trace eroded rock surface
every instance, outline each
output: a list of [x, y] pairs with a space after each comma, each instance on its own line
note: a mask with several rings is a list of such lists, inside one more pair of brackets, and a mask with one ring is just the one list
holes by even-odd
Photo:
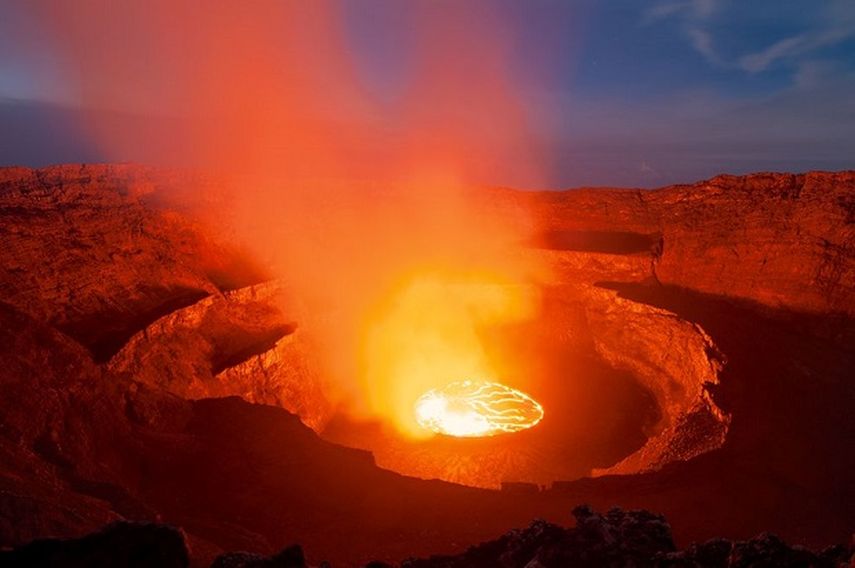
[[[329, 412], [299, 313], [282, 304], [251, 261], [219, 240], [170, 193], [188, 179], [132, 166], [65, 166], [40, 170], [0, 169], [0, 525], [0, 546], [18, 545], [43, 536], [78, 536], [117, 519], [160, 520], [184, 527], [194, 553], [208, 562], [226, 549], [267, 554], [300, 541], [312, 559], [335, 547], [335, 561], [358, 563], [376, 556], [390, 563], [411, 554], [457, 553], [538, 515], [559, 522], [572, 504], [587, 501], [604, 508], [614, 503], [663, 511], [673, 520], [680, 543], [722, 535], [743, 540], [766, 528], [817, 546], [843, 540], [855, 524], [851, 417], [855, 290], [853, 271], [853, 173], [727, 177], [654, 191], [604, 190], [542, 194], [494, 193], [496, 208], [525, 208], [544, 236], [524, 253], [541, 257], [554, 269], [548, 286], [559, 299], [553, 324], [542, 333], [588, 349], [613, 367], [628, 371], [652, 393], [661, 412], [634, 455], [601, 469], [605, 473], [650, 472], [564, 482], [547, 491], [511, 495], [407, 478], [377, 469], [368, 453], [327, 444], [302, 423], [321, 428]], [[748, 558], [759, 549], [785, 549], [766, 537], [728, 558]], [[690, 554], [715, 556], [721, 547], [713, 542]]]
[[564, 262], [579, 264], [580, 252], [622, 252], [648, 258], [646, 275], [661, 282], [707, 293], [751, 300], [773, 307], [820, 313], [834, 311], [855, 315], [855, 172], [812, 172], [804, 174], [761, 173], [744, 176], [721, 175], [695, 184], [671, 186], [657, 190], [631, 190], [593, 189], [537, 193], [529, 196], [509, 191], [498, 199], [499, 207], [519, 207], [521, 202], [534, 210], [531, 220], [534, 230], [544, 235], [539, 245], [547, 249], [561, 251], [576, 259]]
[[275, 282], [269, 282], [211, 296], [163, 317], [134, 335], [107, 365], [112, 372], [128, 375], [138, 381], [160, 387], [183, 398], [194, 399], [228, 396], [240, 396], [250, 402], [276, 405], [295, 413], [309, 426], [319, 430], [330, 417], [330, 405], [325, 395], [316, 357], [297, 323], [290, 320], [282, 306], [286, 301], [282, 288]]
[[719, 383], [719, 375], [725, 360], [708, 334], [697, 324], [684, 320], [675, 313], [619, 298], [613, 291], [593, 288], [587, 290], [587, 317], [596, 352], [613, 367], [630, 371], [639, 382], [654, 395], [661, 413], [661, 419], [651, 430], [644, 446], [617, 464], [598, 473], [633, 473], [657, 469], [671, 462], [685, 460], [720, 447], [724, 442], [731, 417], [714, 402], [709, 390]]
[[0, 237], [5, 245], [0, 250], [0, 298], [38, 319], [62, 330], [87, 347], [98, 361], [105, 361], [136, 332], [158, 318], [224, 288], [251, 283], [261, 276], [234, 250], [212, 239], [188, 215], [155, 206], [162, 192], [160, 186], [167, 184], [165, 174], [135, 166], [60, 166], [36, 170], [17, 168], [0, 169]]

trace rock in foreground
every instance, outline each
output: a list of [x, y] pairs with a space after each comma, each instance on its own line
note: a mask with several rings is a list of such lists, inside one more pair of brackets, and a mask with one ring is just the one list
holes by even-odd
[[748, 541], [732, 541], [724, 539], [714, 539], [701, 544], [693, 544], [684, 550], [676, 550], [669, 525], [664, 517], [644, 510], [624, 511], [616, 507], [601, 515], [585, 505], [573, 509], [577, 527], [568, 529], [540, 520], [535, 521], [527, 528], [508, 532], [497, 540], [477, 545], [458, 556], [436, 556], [426, 559], [404, 561], [401, 568], [504, 568], [619, 567], [623, 566], [668, 568], [697, 567], [723, 568], [772, 567], [833, 567], [848, 566], [855, 561], [854, 551], [841, 546], [830, 547], [819, 554], [798, 546], [789, 546], [773, 534], [763, 533]]
[[[790, 546], [773, 534], [765, 533], [747, 541], [715, 539], [680, 550], [676, 550], [670, 527], [663, 516], [644, 510], [624, 511], [616, 507], [601, 515], [587, 506], [579, 506], [573, 512], [577, 525], [569, 529], [537, 519], [527, 527], [510, 531], [496, 540], [476, 545], [459, 555], [404, 560], [400, 568], [483, 568], [644, 567], [667, 568], [699, 567], [720, 568], [774, 567], [789, 568], [838, 568], [852, 566], [855, 561], [855, 549], [842, 546], [830, 547], [818, 554], [800, 546]], [[170, 526], [139, 523], [116, 522], [96, 533], [77, 539], [64, 540], [50, 539], [38, 540], [14, 550], [0, 553], [0, 564], [13, 567], [48, 566], [60, 568], [94, 567], [183, 568], [189, 565], [188, 551], [182, 532]], [[294, 544], [271, 556], [242, 552], [231, 552], [220, 555], [211, 563], [211, 568], [309, 568], [302, 549]], [[365, 568], [392, 568], [387, 563], [371, 562]], [[319, 565], [329, 568], [327, 561]]]
[[8, 568], [41, 567], [72, 568], [186, 568], [189, 564], [188, 550], [182, 532], [170, 526], [146, 523], [118, 522], [106, 526], [101, 531], [76, 539], [39, 539], [14, 550], [0, 553], [0, 565]]

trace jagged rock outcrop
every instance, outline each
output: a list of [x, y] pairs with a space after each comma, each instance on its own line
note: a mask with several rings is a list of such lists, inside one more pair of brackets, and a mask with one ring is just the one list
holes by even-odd
[[193, 399], [228, 396], [240, 396], [249, 402], [277, 405], [299, 415], [304, 422], [318, 431], [330, 417], [331, 409], [318, 367], [317, 356], [311, 349], [305, 333], [287, 317], [287, 298], [278, 282], [268, 282], [211, 296], [161, 318], [134, 335], [110, 361], [107, 367], [114, 373], [125, 374], [138, 381], [157, 386], [184, 398]]
[[605, 515], [598, 514], [585, 505], [574, 509], [576, 527], [569, 529], [540, 520], [535, 521], [525, 529], [511, 531], [494, 541], [474, 546], [461, 555], [454, 557], [435, 557], [430, 559], [405, 561], [402, 566], [408, 568], [450, 568], [500, 566], [504, 568], [535, 566], [546, 568], [566, 566], [605, 566], [652, 565], [653, 558], [660, 553], [674, 552], [675, 548], [670, 528], [664, 517], [643, 510], [627, 511], [612, 509]]
[[77, 539], [47, 539], [37, 540], [11, 551], [0, 552], [0, 564], [9, 568], [30, 568], [34, 567], [75, 568], [183, 568], [189, 567], [189, 554], [182, 533], [173, 527], [144, 523], [115, 522], [99, 531]]
[[[625, 511], [615, 507], [604, 514], [597, 513], [586, 505], [574, 508], [575, 526], [568, 528], [541, 520], [535, 520], [525, 528], [511, 530], [497, 539], [472, 546], [461, 554], [404, 560], [401, 564], [375, 561], [362, 564], [366, 568], [543, 568], [625, 566], [660, 568], [755, 568], [759, 567], [802, 568], [848, 568], [855, 559], [855, 547], [842, 545], [830, 546], [818, 553], [801, 546], [790, 546], [772, 533], [763, 533], [742, 542], [720, 538], [692, 544], [681, 551], [675, 546], [670, 526], [663, 516], [640, 510]], [[50, 566], [54, 568], [146, 567], [181, 568], [189, 565], [188, 551], [181, 532], [169, 526], [137, 523], [117, 522], [82, 538], [64, 540], [54, 539], [38, 540], [10, 551], [0, 553], [0, 562], [11, 567]], [[306, 568], [310, 566], [300, 545], [291, 545], [270, 556], [247, 552], [230, 552], [218, 555], [209, 568]], [[321, 561], [320, 568], [332, 568], [328, 562]]]
[[666, 568], [700, 567], [709, 568], [745, 568], [763, 566], [788, 567], [841, 568], [849, 565], [850, 558], [855, 562], [855, 550], [841, 546], [829, 548], [818, 554], [799, 546], [790, 546], [772, 534], [764, 533], [748, 541], [712, 540], [677, 551], [669, 526], [664, 517], [644, 510], [624, 511], [616, 507], [603, 514], [596, 513], [590, 507], [580, 506], [572, 510], [577, 526], [567, 529], [541, 520], [535, 521], [525, 529], [511, 531], [496, 540], [475, 546], [458, 556], [440, 556], [417, 560], [405, 560], [401, 568], [540, 568], [627, 566]]
[[301, 547], [297, 546], [290, 546], [276, 554], [268, 557], [262, 555], [244, 552], [232, 552], [221, 555], [215, 559], [210, 568], [307, 568], [307, 564]]

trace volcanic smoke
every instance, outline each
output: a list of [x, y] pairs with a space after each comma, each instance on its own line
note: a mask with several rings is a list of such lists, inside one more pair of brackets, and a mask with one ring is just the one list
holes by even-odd
[[[36, 0], [0, 3], [0, 30], [30, 22], [0, 45], [39, 44], [18, 61], [0, 52], [0, 91], [32, 93], [32, 101], [0, 101], [14, 115], [0, 154], [16, 148], [18, 126], [44, 114], [49, 133], [59, 132], [53, 105], [74, 110], [73, 144], [108, 162], [0, 169], [0, 565], [148, 564], [160, 566], [290, 565], [374, 566], [409, 557], [404, 566], [737, 565], [747, 562], [820, 566], [851, 563], [855, 549], [787, 547], [767, 530], [805, 546], [848, 542], [854, 526], [855, 387], [855, 171], [724, 175], [657, 189], [639, 189], [693, 168], [746, 171], [747, 164], [836, 164], [817, 149], [846, 146], [852, 109], [817, 91], [814, 82], [847, 93], [849, 62], [823, 61], [855, 39], [855, 14], [816, 11], [797, 31], [786, 16], [773, 22], [739, 2], [594, 2], [254, 0], [249, 2], [182, 0]], [[547, 159], [560, 173], [619, 162], [644, 174], [632, 188], [543, 191]], [[644, 65], [698, 36], [710, 40], [666, 67]], [[734, 55], [757, 36], [771, 40], [742, 58]], [[35, 148], [41, 165], [52, 156], [42, 135]], [[564, 28], [578, 10], [598, 17]], [[56, 94], [42, 85], [41, 72], [62, 86]], [[781, 152], [797, 147], [806, 155], [790, 162]], [[725, 26], [724, 10], [748, 11]], [[664, 167], [664, 155], [689, 165]]]
[[[478, 337], [479, 326], [530, 319], [537, 309], [534, 292], [518, 293], [540, 270], [533, 261], [507, 257], [507, 245], [528, 239], [524, 210], [516, 221], [494, 219], [469, 189], [490, 179], [536, 179], [537, 161], [527, 151], [526, 118], [504, 64], [506, 52], [501, 22], [481, 3], [418, 5], [410, 14], [414, 39], [407, 52], [408, 73], [402, 81], [400, 101], [388, 106], [373, 100], [348, 45], [340, 3], [266, 1], [242, 4], [217, 3], [199, 11], [190, 5], [159, 0], [120, 10], [102, 1], [70, 4], [43, 3], [39, 8], [80, 68], [78, 90], [84, 106], [116, 109], [114, 114], [94, 117], [89, 128], [107, 154], [139, 156], [150, 162], [205, 167], [232, 188], [226, 213], [203, 193], [190, 200], [194, 208], [218, 207], [209, 216], [232, 226], [237, 238], [267, 264], [313, 312], [325, 315], [303, 327], [316, 338], [332, 400], [348, 413], [365, 418], [380, 417], [409, 436], [424, 437], [411, 412], [417, 398], [426, 391], [471, 376], [500, 377], [502, 361], [487, 361]], [[132, 127], [120, 116], [170, 116], [168, 135], [155, 130], [156, 120]]]

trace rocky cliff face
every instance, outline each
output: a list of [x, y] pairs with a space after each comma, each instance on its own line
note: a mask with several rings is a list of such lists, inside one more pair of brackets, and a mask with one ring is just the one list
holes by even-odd
[[107, 364], [109, 370], [189, 399], [236, 395], [250, 402], [280, 406], [301, 417], [304, 423], [319, 431], [330, 416], [331, 410], [318, 368], [312, 364], [316, 357], [296, 322], [290, 321], [280, 304], [284, 294], [277, 283], [270, 282], [214, 295], [164, 316], [135, 334]]
[[88, 348], [98, 362], [108, 360], [134, 333], [159, 317], [219, 291], [252, 283], [261, 276], [232, 249], [211, 239], [197, 222], [173, 209], [155, 205], [164, 199], [163, 185], [174, 186], [167, 174], [132, 166], [61, 166], [40, 170], [0, 169], [0, 234], [4, 243], [0, 268], [0, 298], [39, 320], [62, 330]]
[[[525, 333], [555, 342], [559, 354], [582, 351], [606, 367], [628, 374], [656, 406], [639, 442], [622, 455], [597, 455], [597, 473], [619, 474], [556, 484], [551, 490], [513, 495], [406, 478], [378, 469], [368, 453], [329, 444], [316, 435], [334, 416], [301, 311], [283, 289], [181, 201], [185, 184], [209, 183], [187, 175], [128, 166], [64, 166], [42, 170], [0, 169], [0, 495], [0, 546], [17, 545], [36, 537], [80, 535], [114, 519], [161, 520], [184, 526], [194, 555], [207, 561], [223, 550], [248, 549], [267, 554], [297, 540], [311, 552], [336, 548], [337, 560], [395, 559], [437, 551], [456, 552], [537, 516], [558, 520], [572, 504], [588, 501], [604, 508], [615, 503], [664, 511], [674, 520], [678, 539], [705, 539], [715, 535], [746, 538], [766, 528], [817, 545], [845, 539], [854, 524], [849, 442], [855, 435], [851, 420], [855, 290], [855, 173], [727, 177], [654, 191], [596, 190], [526, 194], [502, 190], [487, 192], [493, 208], [508, 212], [525, 209], [539, 237], [518, 254], [537, 256], [551, 266], [546, 317]], [[490, 486], [521, 470], [546, 483], [562, 475], [553, 458], [562, 450], [551, 444], [490, 452], [483, 472], [458, 456], [437, 462], [434, 454], [415, 462], [412, 447], [375, 448], [378, 463], [405, 472], [478, 484], [490, 473]]]
[[719, 383], [718, 375], [726, 361], [713, 341], [700, 325], [685, 320], [672, 312], [626, 300], [607, 290], [590, 287], [587, 291], [588, 320], [596, 352], [613, 367], [628, 370], [654, 396], [662, 417], [650, 430], [648, 439], [642, 447], [613, 466], [596, 472], [600, 474], [633, 473], [658, 469], [671, 462], [685, 460], [720, 447], [724, 442], [731, 416], [717, 405], [709, 392]]
[[[510, 192], [499, 197], [502, 206], [532, 206], [534, 229], [542, 234], [541, 245], [552, 250], [640, 254], [651, 262], [616, 271], [608, 264], [604, 274], [647, 276], [665, 283], [707, 293], [751, 300], [771, 307], [822, 313], [836, 311], [852, 315], [855, 311], [855, 172], [794, 174], [764, 173], [745, 176], [719, 176], [696, 184], [672, 186], [653, 191], [589, 189], [527, 195]], [[578, 255], [566, 262], [571, 269], [580, 264]]]

